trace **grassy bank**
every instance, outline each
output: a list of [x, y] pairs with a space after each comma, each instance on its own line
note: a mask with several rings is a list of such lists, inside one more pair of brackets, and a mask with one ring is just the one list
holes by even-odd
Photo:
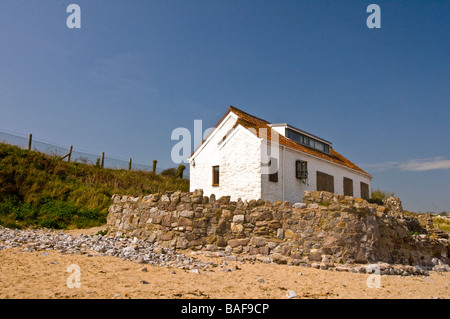
[[0, 225], [16, 228], [33, 227], [45, 227], [62, 229], [71, 228], [80, 228], [98, 226], [105, 223], [108, 208], [111, 204], [111, 198], [112, 194], [144, 195], [157, 192], [180, 190], [189, 191], [189, 181], [185, 179], [177, 179], [171, 176], [163, 176], [149, 172], [106, 169], [102, 169], [94, 165], [79, 163], [68, 163], [57, 158], [35, 151], [27, 151], [15, 146], [0, 143]]
[[450, 218], [439, 217], [435, 216], [434, 218], [433, 216], [433, 224], [434, 228], [439, 229], [446, 231], [450, 231]]

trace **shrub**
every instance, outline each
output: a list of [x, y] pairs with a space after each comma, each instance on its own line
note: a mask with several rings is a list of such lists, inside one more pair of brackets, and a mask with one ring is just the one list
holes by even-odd
[[381, 200], [389, 198], [394, 196], [394, 193], [392, 192], [383, 191], [377, 188], [377, 189], [371, 192], [371, 198], [374, 200], [380, 199]]
[[40, 226], [44, 228], [56, 229], [60, 229], [61, 228], [59, 224], [56, 221], [52, 220], [44, 219], [46, 220], [41, 221]]
[[176, 172], [177, 172], [175, 168], [170, 168], [168, 169], [167, 169], [161, 172], [161, 175], [164, 176], [169, 176], [174, 177], [176, 176]]

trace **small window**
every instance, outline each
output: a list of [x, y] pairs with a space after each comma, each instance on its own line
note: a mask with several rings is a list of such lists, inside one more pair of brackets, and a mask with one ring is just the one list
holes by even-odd
[[306, 179], [308, 178], [307, 161], [296, 160], [296, 178], [299, 179]]
[[324, 144], [320, 142], [317, 142], [316, 140], [315, 144], [315, 148], [319, 150], [320, 151], [324, 152]]
[[308, 137], [304, 136], [303, 137], [303, 144], [309, 146], [310, 144], [310, 139]]
[[212, 169], [212, 186], [218, 186], [219, 184], [219, 166], [213, 166]]
[[353, 196], [353, 180], [349, 178], [344, 177], [343, 181], [344, 187], [344, 196]]
[[269, 161], [269, 162], [270, 171], [273, 171], [273, 167], [274, 167], [276, 168], [276, 172], [267, 175], [270, 177], [268, 177], [269, 181], [274, 182], [278, 182], [278, 166], [277, 159], [273, 158], [272, 157]]

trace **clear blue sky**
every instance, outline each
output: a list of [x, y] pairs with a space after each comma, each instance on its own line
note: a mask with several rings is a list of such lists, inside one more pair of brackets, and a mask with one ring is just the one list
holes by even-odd
[[[332, 142], [335, 149], [373, 175], [373, 187], [394, 192], [402, 199], [404, 208], [417, 211], [450, 211], [450, 147], [449, 33], [450, 7], [448, 1], [255, 1], [189, 1], [114, 1], [0, 0], [0, 129], [25, 134], [32, 133], [36, 138], [89, 151], [149, 164], [156, 158], [160, 167], [176, 167], [169, 154], [176, 141], [171, 141], [171, 132], [179, 126], [193, 130], [194, 119], [203, 119], [204, 129], [215, 125], [230, 104], [271, 122], [286, 122]], [[81, 29], [68, 29], [66, 8], [73, 2], [81, 7]], [[381, 29], [368, 29], [366, 8], [373, 2], [381, 7]]]

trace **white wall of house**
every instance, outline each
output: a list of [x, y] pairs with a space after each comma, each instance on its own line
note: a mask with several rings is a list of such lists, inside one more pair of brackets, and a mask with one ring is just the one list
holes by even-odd
[[[262, 175], [261, 180], [262, 184], [261, 188], [262, 190], [261, 197], [272, 202], [277, 201], [289, 201], [292, 203], [301, 202], [305, 190], [317, 190], [316, 173], [318, 171], [334, 176], [334, 193], [344, 195], [344, 190], [343, 181], [344, 177], [349, 178], [353, 180], [353, 197], [361, 197], [360, 182], [363, 182], [369, 185], [369, 193], [370, 195], [371, 180], [368, 176], [359, 172], [333, 163], [280, 145], [279, 154], [279, 161], [280, 165], [278, 175], [278, 182], [273, 182], [269, 181], [268, 175]], [[297, 160], [308, 161], [308, 179], [305, 185], [302, 180], [296, 178], [295, 171]]]
[[[236, 118], [232, 115], [226, 118], [212, 133], [207, 139], [199, 150], [194, 153], [190, 160], [190, 191], [197, 189], [203, 189], [204, 196], [215, 195], [217, 199], [223, 196], [230, 196], [233, 201], [239, 198], [246, 200], [257, 199], [261, 198], [261, 169], [260, 148], [261, 140], [242, 126], [233, 127], [236, 122]], [[212, 166], [219, 166], [219, 186], [213, 186]], [[224, 136], [227, 136], [224, 141]]]
[[217, 187], [212, 186], [212, 166], [220, 165], [221, 159], [218, 144], [232, 127], [233, 127], [236, 122], [236, 118], [229, 114], [219, 125], [216, 129], [214, 129], [201, 146], [194, 153], [190, 160], [190, 191], [194, 191], [196, 189], [203, 189], [205, 196], [210, 196], [212, 193], [218, 196], [217, 191], [218, 191]]
[[230, 195], [231, 200], [235, 201], [239, 198], [246, 200], [257, 199], [261, 198], [261, 163], [260, 152], [261, 140], [246, 129], [239, 125], [235, 130], [220, 147], [220, 185], [213, 190], [217, 198]]

